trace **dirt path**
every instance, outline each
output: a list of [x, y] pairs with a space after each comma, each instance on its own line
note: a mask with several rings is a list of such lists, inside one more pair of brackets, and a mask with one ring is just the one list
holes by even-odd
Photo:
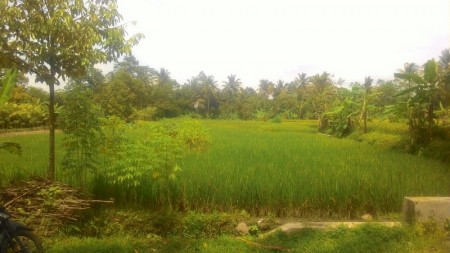
[[[0, 137], [20, 136], [26, 135], [41, 134], [47, 133], [50, 131], [48, 130], [31, 130], [27, 131], [23, 131], [11, 132], [6, 132], [0, 133]], [[61, 131], [59, 130], [55, 131], [57, 132]]]

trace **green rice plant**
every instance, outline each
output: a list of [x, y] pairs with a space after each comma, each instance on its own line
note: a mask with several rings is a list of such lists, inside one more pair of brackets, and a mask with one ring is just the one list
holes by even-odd
[[[23, 150], [21, 156], [11, 154], [4, 152], [0, 152], [0, 185], [4, 185], [15, 179], [23, 179], [35, 176], [45, 176], [48, 166], [48, 133], [39, 132], [37, 133], [26, 133], [15, 136], [10, 134], [4, 136], [0, 136], [0, 142], [7, 141], [15, 142], [20, 144]], [[63, 135], [59, 133], [56, 137], [57, 147], [56, 157], [57, 161], [57, 173], [60, 179], [62, 178], [62, 172], [61, 163], [63, 155], [63, 149], [61, 140]]]
[[200, 154], [193, 154], [182, 160], [181, 165], [184, 169], [180, 178], [185, 189], [187, 200], [191, 208], [208, 210], [221, 209], [244, 209], [256, 215], [264, 215], [270, 213], [281, 215], [309, 216], [313, 215], [354, 218], [363, 213], [382, 214], [401, 211], [403, 197], [409, 195], [448, 195], [450, 191], [450, 176], [445, 164], [408, 155], [385, 150], [363, 143], [316, 134], [312, 129], [313, 122], [285, 122], [281, 124], [274, 124], [270, 122], [241, 122], [205, 121], [212, 135], [212, 145], [207, 152]]
[[[356, 218], [366, 213], [378, 216], [401, 211], [404, 196], [448, 196], [450, 192], [450, 172], [447, 164], [421, 157], [395, 152], [362, 142], [352, 140], [335, 138], [317, 133], [316, 127], [317, 123], [313, 121], [287, 121], [277, 124], [271, 122], [247, 121], [204, 120], [205, 132], [209, 133], [211, 142], [204, 152], [189, 152], [176, 163], [183, 169], [177, 176], [176, 183], [170, 184], [170, 199], [174, 205], [181, 198], [187, 210], [204, 211], [228, 211], [243, 210], [254, 215], [266, 215], [308, 217], [315, 216], [335, 218]], [[24, 149], [23, 157], [19, 157], [5, 153], [1, 154], [0, 168], [2, 175], [0, 183], [4, 184], [14, 177], [34, 175], [44, 175], [47, 167], [48, 142], [46, 133], [25, 136], [1, 137], [1, 141], [12, 141], [20, 143]], [[140, 197], [127, 204], [139, 204], [156, 210], [161, 208], [159, 187], [150, 179], [135, 189]], [[99, 197], [113, 197], [119, 199], [123, 191], [118, 187], [111, 189], [101, 180], [93, 180], [90, 185], [101, 193]], [[148, 128], [131, 127], [126, 129], [125, 134], [131, 140], [151, 138]], [[60, 154], [64, 147], [60, 146], [57, 150]], [[56, 136], [61, 139], [62, 134]]]

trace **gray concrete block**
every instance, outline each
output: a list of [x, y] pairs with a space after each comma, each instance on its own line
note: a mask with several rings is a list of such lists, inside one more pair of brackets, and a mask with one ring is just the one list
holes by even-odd
[[450, 197], [405, 197], [403, 205], [403, 213], [405, 221], [409, 223], [413, 224], [417, 222], [423, 222], [430, 221], [430, 219], [435, 220], [439, 226], [444, 226], [446, 219], [450, 219]]

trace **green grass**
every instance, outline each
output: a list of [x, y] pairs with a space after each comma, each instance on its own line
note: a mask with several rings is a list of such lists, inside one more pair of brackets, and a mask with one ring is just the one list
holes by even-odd
[[374, 214], [400, 211], [403, 197], [410, 195], [450, 195], [450, 171], [447, 164], [382, 149], [363, 143], [316, 134], [315, 122], [285, 122], [281, 124], [250, 122], [207, 121], [206, 123], [213, 137], [213, 144], [207, 152], [188, 156], [182, 163], [183, 173], [180, 178], [191, 206], [195, 208], [242, 208], [254, 214], [268, 214], [306, 216], [315, 214], [327, 216], [337, 215], [351, 218], [357, 214], [368, 212]]
[[[0, 142], [8, 141], [17, 142], [22, 146], [23, 152], [22, 156], [18, 156], [14, 154], [7, 153], [6, 151], [0, 151], [0, 172], [2, 176], [0, 178], [0, 185], [4, 185], [13, 179], [21, 179], [36, 176], [45, 176], [48, 166], [48, 156], [49, 152], [48, 143], [48, 133], [37, 133], [33, 134], [13, 136], [0, 136]], [[57, 164], [60, 168], [63, 152], [61, 144], [61, 134], [57, 134], [56, 139], [57, 145], [56, 150]]]
[[[423, 196], [430, 195], [441, 196], [450, 194], [450, 171], [447, 164], [397, 152], [360, 142], [321, 135], [316, 133], [316, 121], [289, 121], [281, 123], [246, 121], [203, 121], [212, 136], [212, 143], [208, 150], [202, 153], [192, 153], [179, 162], [182, 170], [172, 191], [173, 197], [172, 203], [176, 203], [181, 191], [185, 194], [188, 206], [191, 210], [206, 211], [231, 211], [243, 209], [253, 215], [265, 215], [310, 217], [355, 218], [362, 214], [382, 215], [393, 212], [400, 212], [404, 196]], [[1, 137], [0, 141], [12, 140], [21, 143], [24, 148], [23, 157], [17, 157], [2, 152], [0, 167], [2, 173], [2, 183], [17, 175], [43, 175], [47, 167], [47, 135], [31, 135], [29, 136]], [[150, 178], [149, 183], [138, 189], [141, 203], [152, 208], [157, 208], [158, 204]], [[146, 132], [129, 133], [131, 138], [138, 138]], [[390, 134], [400, 132], [400, 126], [395, 126]], [[58, 159], [62, 154], [62, 146], [58, 145]], [[107, 189], [97, 181], [97, 189]], [[117, 189], [112, 194], [120, 194], [121, 190]], [[104, 190], [102, 197], [109, 192]], [[61, 133], [58, 139], [60, 144]]]
[[141, 252], [216, 252], [220, 253], [229, 252], [275, 252], [268, 247], [282, 248], [291, 252], [325, 253], [329, 252], [338, 253], [364, 252], [371, 253], [385, 252], [383, 253], [432, 252], [440, 253], [448, 252], [449, 248], [445, 241], [444, 234], [439, 232], [430, 233], [425, 231], [420, 227], [400, 227], [390, 228], [369, 224], [355, 229], [339, 228], [329, 231], [322, 231], [306, 230], [299, 234], [289, 236], [282, 233], [275, 233], [270, 236], [261, 238], [249, 237], [243, 237], [239, 238], [227, 235], [213, 238], [207, 238], [195, 239], [183, 237], [173, 237], [163, 238], [155, 236], [148, 236], [143, 238], [137, 237], [78, 238], [74, 237], [55, 238], [46, 244], [48, 253], [69, 252], [73, 253], [96, 252], [130, 253]]
[[64, 237], [62, 238], [53, 238], [53, 241], [49, 247], [46, 251], [48, 253], [57, 253], [61, 252], [68, 253], [83, 253], [87, 252], [92, 253], [123, 253], [127, 252], [131, 253], [140, 252], [153, 252], [151, 246], [146, 243], [145, 240], [141, 239], [139, 240], [134, 238], [122, 237], [102, 239], [96, 238], [90, 238]]

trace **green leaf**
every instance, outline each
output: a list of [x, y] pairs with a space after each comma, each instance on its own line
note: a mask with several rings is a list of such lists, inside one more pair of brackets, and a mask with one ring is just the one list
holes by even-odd
[[431, 84], [433, 84], [437, 82], [438, 76], [438, 65], [434, 59], [428, 61], [427, 62], [424, 66], [424, 77], [425, 81]]
[[410, 81], [417, 84], [426, 84], [426, 81], [421, 77], [418, 74], [414, 73], [394, 73], [394, 77], [405, 80]]
[[8, 101], [11, 95], [12, 90], [14, 85], [15, 85], [17, 79], [18, 71], [15, 69], [11, 69], [7, 70], [6, 74], [2, 81], [2, 86], [0, 94], [0, 106], [7, 102]]
[[416, 92], [422, 87], [418, 86], [414, 86], [414, 87], [409, 88], [402, 91], [394, 95], [394, 97], [396, 97], [408, 94], [412, 92]]

